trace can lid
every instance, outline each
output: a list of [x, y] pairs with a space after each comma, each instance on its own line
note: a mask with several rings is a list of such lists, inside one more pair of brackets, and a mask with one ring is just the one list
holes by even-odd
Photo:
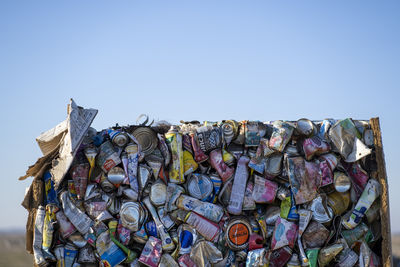
[[155, 182], [151, 187], [149, 196], [151, 201], [153, 205], [158, 206], [164, 205], [166, 201], [167, 187], [163, 182]]
[[312, 218], [316, 221], [320, 222], [321, 223], [326, 223], [331, 221], [333, 217], [333, 211], [331, 207], [326, 205], [324, 205], [323, 200], [321, 196], [316, 197], [311, 203], [309, 207], [313, 214]]

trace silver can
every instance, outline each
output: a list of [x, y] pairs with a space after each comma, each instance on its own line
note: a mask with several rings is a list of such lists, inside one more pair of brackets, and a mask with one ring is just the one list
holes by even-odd
[[213, 191], [213, 184], [211, 180], [207, 175], [194, 173], [196, 174], [192, 174], [188, 180], [187, 185], [187, 189], [190, 195], [195, 198], [202, 200], [207, 199], [209, 196]]
[[140, 145], [142, 150], [140, 151], [146, 156], [150, 154], [151, 154], [158, 145], [158, 139], [156, 134], [151, 128], [147, 127], [137, 127], [132, 133], [132, 134], [136, 139]]

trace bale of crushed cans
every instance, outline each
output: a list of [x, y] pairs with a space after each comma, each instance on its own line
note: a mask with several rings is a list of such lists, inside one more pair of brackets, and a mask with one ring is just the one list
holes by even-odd
[[35, 266], [186, 266], [269, 266], [274, 267], [293, 266], [391, 266], [391, 246], [386, 176], [378, 118], [369, 121], [347, 119], [314, 121], [300, 119], [296, 121], [274, 121], [270, 122], [226, 120], [219, 122], [184, 122], [180, 125], [171, 125], [164, 121], [124, 127], [113, 127], [99, 131], [89, 127], [65, 176], [56, 187], [51, 170], [55, 163], [50, 161], [35, 178], [23, 204], [36, 211], [29, 214], [27, 226], [27, 248], [34, 256]]

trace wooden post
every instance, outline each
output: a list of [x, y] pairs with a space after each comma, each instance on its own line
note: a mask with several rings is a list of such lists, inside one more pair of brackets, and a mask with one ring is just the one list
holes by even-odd
[[378, 169], [377, 174], [377, 178], [382, 186], [381, 204], [380, 213], [381, 220], [382, 242], [382, 262], [385, 267], [393, 266], [392, 257], [391, 229], [390, 224], [390, 214], [389, 203], [388, 186], [386, 168], [380, 127], [379, 118], [371, 118], [370, 122], [374, 135], [374, 141], [376, 157], [377, 165]]

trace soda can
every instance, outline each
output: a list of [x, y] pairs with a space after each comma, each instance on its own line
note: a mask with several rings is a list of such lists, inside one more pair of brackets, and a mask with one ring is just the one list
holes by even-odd
[[258, 121], [245, 121], [243, 125], [244, 125], [245, 131], [245, 146], [248, 147], [258, 146], [260, 142], [260, 140], [266, 133], [266, 128], [264, 124]]
[[265, 262], [265, 258], [266, 252], [267, 252], [265, 248], [261, 248], [253, 250], [252, 250], [248, 252], [246, 260], [246, 267], [260, 266], [264, 266]]
[[359, 255], [349, 248], [345, 248], [339, 255], [339, 257], [337, 261], [338, 262], [337, 266], [342, 267], [350, 267], [354, 266], [357, 262], [359, 257], [357, 256]]
[[125, 202], [121, 207], [120, 212], [120, 216], [121, 222], [123, 226], [124, 227], [134, 232], [138, 231], [141, 225], [140, 220], [140, 218], [143, 212], [141, 210], [141, 206], [136, 202]]
[[239, 215], [242, 213], [242, 209], [244, 196], [247, 182], [249, 175], [247, 165], [250, 159], [246, 156], [241, 156], [238, 162], [234, 177], [233, 182], [232, 190], [229, 203], [227, 210], [230, 214]]
[[279, 121], [274, 121], [272, 125], [273, 127], [272, 133], [269, 142], [269, 148], [270, 148], [276, 151], [282, 152], [289, 141], [292, 135], [294, 130], [294, 126], [291, 124], [287, 122], [281, 121], [277, 120]]
[[235, 251], [242, 250], [248, 247], [249, 240], [252, 233], [252, 228], [248, 220], [244, 217], [232, 217], [228, 223], [225, 233], [225, 238], [230, 249], [234, 250]]
[[150, 195], [149, 193], [150, 200], [153, 205], [157, 207], [160, 206], [165, 205], [166, 199], [167, 190], [167, 186], [159, 179], [151, 186], [150, 191]]
[[174, 225], [175, 225], [175, 223], [171, 218], [168, 213], [165, 212], [165, 208], [162, 206], [157, 208], [157, 212], [161, 221], [168, 232]]
[[300, 119], [299, 119], [296, 124], [296, 132], [300, 135], [307, 137], [309, 137], [315, 134], [316, 134], [317, 130], [313, 122], [308, 119], [304, 118]]
[[252, 196], [255, 202], [258, 203], [273, 203], [275, 199], [278, 189], [278, 184], [274, 182], [264, 178], [257, 175], [254, 175], [254, 187]]
[[201, 150], [206, 153], [207, 153], [213, 150], [221, 147], [222, 143], [222, 133], [220, 128], [207, 125], [208, 126], [202, 126], [197, 128], [196, 131], [197, 140]]
[[298, 234], [299, 232], [299, 237], [301, 237], [311, 220], [312, 216], [312, 211], [305, 209], [300, 209], [298, 210], [299, 218], [299, 229]]
[[286, 264], [290, 259], [292, 255], [292, 249], [287, 246], [272, 251], [268, 251], [266, 258], [268, 259], [268, 266], [280, 267], [284, 267]]
[[370, 178], [361, 196], [348, 219], [343, 221], [342, 223], [344, 227], [348, 229], [352, 229], [359, 224], [366, 212], [371, 206], [377, 197], [379, 197], [381, 188], [379, 182], [374, 179]]
[[234, 167], [230, 167], [224, 162], [221, 149], [216, 149], [210, 152], [210, 163], [211, 165], [217, 172], [222, 179], [223, 182], [225, 182], [230, 178], [232, 177], [235, 171]]
[[110, 169], [116, 166], [121, 163], [120, 156], [119, 158], [118, 153], [116, 153], [112, 144], [110, 141], [105, 141], [100, 147], [100, 151], [97, 157], [97, 165], [102, 168], [103, 171], [107, 173]]
[[172, 164], [169, 170], [169, 176], [170, 182], [180, 184], [185, 182], [184, 172], [184, 168], [182, 142], [182, 136], [179, 132], [177, 127], [171, 126], [170, 130], [165, 134], [167, 145], [168, 143], [172, 156]]
[[222, 134], [225, 144], [228, 145], [234, 140], [235, 140], [238, 134], [238, 131], [239, 125], [236, 121], [232, 120], [226, 120], [221, 126]]
[[149, 236], [158, 237], [157, 228], [157, 227], [154, 221], [147, 221], [149, 222], [145, 223], [145, 227], [146, 231]]
[[298, 254], [294, 253], [293, 253], [291, 258], [287, 264], [287, 267], [300, 267], [301, 265], [301, 263], [300, 263]]
[[293, 248], [295, 244], [296, 239], [298, 235], [298, 226], [295, 222], [291, 222], [280, 217], [279, 216], [275, 224], [275, 227], [271, 242], [271, 249], [274, 250], [281, 248], [285, 246], [290, 246], [288, 247]]
[[313, 215], [312, 216], [313, 220], [317, 221], [321, 223], [326, 223], [330, 222], [333, 218], [333, 211], [331, 207], [327, 205], [327, 199], [326, 195], [321, 194], [316, 198], [309, 204], [308, 205], [308, 209], [312, 211]]
[[201, 163], [207, 160], [208, 158], [208, 157], [203, 151], [200, 147], [198, 140], [197, 135], [195, 131], [191, 131], [189, 134], [189, 135], [191, 139], [192, 149], [193, 147], [194, 158], [197, 163]]
[[110, 170], [107, 175], [107, 179], [114, 185], [118, 185], [122, 183], [124, 181], [125, 177], [125, 171], [121, 168], [117, 166], [110, 169]]
[[318, 262], [320, 267], [323, 267], [327, 265], [344, 249], [344, 245], [339, 243], [335, 243], [337, 244], [333, 244], [327, 247], [322, 248], [319, 252], [318, 258]]
[[282, 165], [283, 154], [279, 153], [274, 153], [266, 158], [265, 167], [265, 173], [270, 176], [274, 177], [279, 175], [281, 173]]
[[76, 191], [78, 200], [79, 199], [83, 199], [85, 194], [88, 182], [89, 164], [83, 163], [85, 164], [77, 164], [72, 166], [71, 169], [71, 176], [74, 182], [75, 191]]
[[312, 220], [302, 235], [302, 240], [305, 247], [306, 248], [310, 248], [323, 247], [330, 234], [329, 230], [323, 225], [320, 223], [316, 221]]
[[351, 180], [345, 173], [337, 171], [335, 172], [334, 173], [334, 181], [335, 191], [343, 193], [349, 190], [351, 186]]
[[328, 195], [327, 202], [327, 203], [332, 209], [335, 215], [340, 215], [344, 213], [346, 211], [350, 204], [350, 192], [348, 191], [344, 193], [334, 192]]
[[328, 143], [324, 141], [317, 136], [313, 136], [313, 137], [305, 139], [303, 142], [303, 152], [304, 150], [306, 160], [310, 160], [316, 155], [320, 155], [326, 153], [330, 151], [330, 147]]
[[189, 193], [191, 196], [200, 200], [206, 201], [212, 193], [214, 188], [213, 189], [213, 184], [211, 180], [207, 175], [194, 173], [189, 178], [187, 182], [187, 189]]
[[214, 204], [206, 202], [201, 201], [195, 198], [185, 195], [180, 195], [176, 202], [176, 206], [181, 209], [189, 211], [193, 211], [205, 217], [210, 220], [215, 222], [219, 222], [224, 214], [224, 210], [221, 206]]
[[186, 223], [194, 227], [206, 240], [210, 241], [214, 241], [217, 237], [220, 231], [220, 227], [215, 223], [198, 214], [194, 212], [188, 212], [184, 220]]
[[311, 249], [307, 249], [306, 254], [309, 261], [309, 266], [312, 267], [318, 267], [318, 256], [320, 249], [321, 248], [309, 248]]
[[78, 255], [78, 249], [73, 245], [69, 243], [67, 243], [64, 248], [64, 261], [65, 267], [72, 267]]
[[122, 147], [126, 145], [128, 143], [129, 139], [126, 133], [122, 132], [119, 130], [111, 129], [107, 129], [107, 133], [109, 136], [112, 142], [116, 145], [120, 147]]

